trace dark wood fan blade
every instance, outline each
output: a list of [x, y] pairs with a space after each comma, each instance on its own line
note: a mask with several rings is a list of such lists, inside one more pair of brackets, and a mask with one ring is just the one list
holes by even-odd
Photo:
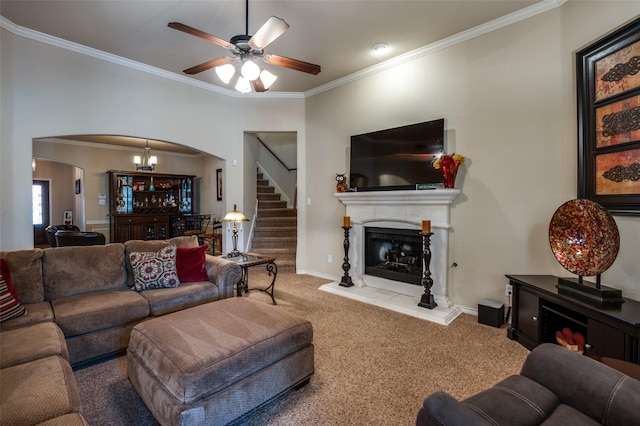
[[233, 49], [236, 47], [229, 42], [202, 31], [181, 23], [175, 22], [170, 22], [168, 25], [169, 27], [206, 40], [212, 43], [228, 49]]
[[253, 90], [256, 92], [264, 92], [268, 89], [265, 88], [263, 83], [260, 78], [256, 79], [257, 80], [252, 81]]
[[212, 68], [232, 62], [233, 58], [227, 57], [217, 58], [184, 70], [183, 72], [187, 74], [193, 75]]
[[268, 63], [274, 65], [289, 68], [291, 69], [316, 75], [321, 72], [321, 67], [318, 65], [294, 59], [278, 55], [268, 54], [263, 55], [263, 60]]
[[253, 35], [249, 41], [249, 45], [254, 49], [258, 50], [262, 50], [277, 38], [289, 29], [289, 25], [283, 20], [272, 15], [259, 30]]

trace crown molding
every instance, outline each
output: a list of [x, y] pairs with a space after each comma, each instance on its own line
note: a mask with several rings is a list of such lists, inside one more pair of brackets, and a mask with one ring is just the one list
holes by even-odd
[[61, 48], [95, 58], [130, 68], [164, 78], [227, 96], [238, 98], [254, 97], [257, 98], [302, 98], [304, 94], [295, 92], [274, 92], [242, 94], [234, 90], [227, 89], [155, 67], [125, 58], [46, 34], [23, 27], [17, 25], [0, 15], [0, 27], [5, 29], [15, 35]]
[[235, 91], [204, 82], [125, 58], [16, 25], [0, 15], [0, 27], [16, 35], [58, 47], [137, 70], [209, 91], [236, 98], [278, 98], [285, 99], [310, 97], [387, 70], [400, 65], [431, 54], [534, 16], [562, 6], [568, 0], [543, 0], [538, 3], [436, 42], [414, 50], [354, 73], [319, 86], [304, 92], [270, 92], [241, 94]]
[[533, 5], [462, 32], [414, 50], [401, 55], [322, 85], [304, 92], [305, 97], [309, 97], [350, 83], [387, 70], [417, 59], [434, 53], [507, 26], [559, 7], [563, 5], [567, 0], [544, 0]]

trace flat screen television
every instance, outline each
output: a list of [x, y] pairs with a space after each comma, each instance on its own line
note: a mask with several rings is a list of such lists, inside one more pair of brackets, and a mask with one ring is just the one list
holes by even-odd
[[430, 189], [442, 186], [443, 179], [439, 170], [433, 168], [431, 162], [436, 156], [444, 151], [444, 118], [430, 121], [389, 129], [351, 136], [349, 182], [350, 190], [361, 191], [386, 190]]

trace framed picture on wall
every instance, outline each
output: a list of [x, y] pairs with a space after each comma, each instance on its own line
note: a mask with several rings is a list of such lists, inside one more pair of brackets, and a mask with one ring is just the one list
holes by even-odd
[[631, 22], [576, 53], [578, 116], [578, 197], [598, 202], [614, 214], [627, 214], [640, 215], [640, 18]]
[[217, 169], [216, 172], [216, 179], [217, 199], [219, 201], [223, 200], [222, 199], [223, 192], [222, 169]]

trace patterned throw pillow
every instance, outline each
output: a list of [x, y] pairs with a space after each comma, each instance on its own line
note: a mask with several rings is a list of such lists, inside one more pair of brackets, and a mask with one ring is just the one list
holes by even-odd
[[134, 283], [133, 290], [140, 291], [150, 289], [177, 287], [180, 283], [178, 277], [176, 269], [176, 245], [170, 245], [155, 252], [133, 252], [129, 255], [134, 277]]
[[9, 290], [8, 286], [3, 275], [0, 275], [0, 322], [10, 319], [18, 317], [25, 314], [26, 310], [19, 300], [16, 299]]

